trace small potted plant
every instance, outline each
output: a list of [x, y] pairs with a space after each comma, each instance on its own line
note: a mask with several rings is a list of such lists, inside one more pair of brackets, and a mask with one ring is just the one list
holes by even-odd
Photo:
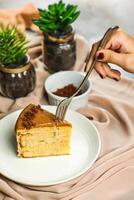
[[76, 60], [76, 42], [74, 36], [74, 32], [73, 28], [71, 24], [76, 20], [80, 13], [81, 12], [77, 10], [77, 5], [69, 5], [71, 4], [66, 5], [60, 0], [58, 3], [50, 4], [47, 9], [39, 9], [40, 18], [38, 19], [33, 19], [33, 22], [43, 31], [44, 35], [44, 40], [43, 44], [44, 48], [44, 61], [49, 70], [54, 72], [62, 70], [68, 70], [72, 68]]
[[0, 93], [4, 96], [12, 98], [16, 98], [25, 96], [26, 95], [34, 89], [35, 85], [36, 77], [35, 70], [33, 66], [30, 61], [30, 57], [27, 54], [28, 49], [27, 44], [26, 38], [15, 26], [11, 25], [4, 26], [3, 24], [0, 24]]

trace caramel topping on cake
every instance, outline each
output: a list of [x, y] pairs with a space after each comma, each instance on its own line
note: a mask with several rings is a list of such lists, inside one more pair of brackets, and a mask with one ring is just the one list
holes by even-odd
[[31, 127], [36, 125], [36, 124], [33, 120], [35, 116], [35, 115], [39, 110], [42, 111], [44, 110], [42, 109], [41, 109], [40, 105], [37, 106], [33, 105], [29, 110], [25, 112], [23, 117], [22, 118], [23, 123], [22, 123], [23, 125], [26, 129], [30, 129]]
[[55, 121], [55, 115], [43, 109], [42, 109], [40, 105], [36, 105], [30, 104], [22, 111], [16, 123], [16, 129], [29, 129], [33, 127], [46, 126], [55, 126], [53, 125], [59, 126], [59, 125], [61, 126], [67, 124], [65, 125], [71, 126], [71, 124], [65, 121], [61, 121], [57, 123]]

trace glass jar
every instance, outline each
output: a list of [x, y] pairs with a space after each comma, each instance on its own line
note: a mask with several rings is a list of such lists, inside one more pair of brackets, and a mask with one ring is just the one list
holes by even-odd
[[51, 35], [44, 33], [44, 62], [46, 65], [48, 69], [48, 71], [53, 72], [55, 72], [63, 70], [67, 70], [71, 69], [74, 65], [76, 60], [76, 42], [74, 38], [74, 32], [72, 30], [67, 33], [65, 33], [59, 34], [61, 33]]
[[34, 90], [35, 86], [36, 79], [36, 75], [34, 67], [30, 61], [30, 58], [27, 54], [24, 61], [24, 64], [17, 66], [6, 67], [0, 66], [0, 92], [3, 96], [15, 99], [15, 98], [27, 96], [26, 95], [29, 93]]

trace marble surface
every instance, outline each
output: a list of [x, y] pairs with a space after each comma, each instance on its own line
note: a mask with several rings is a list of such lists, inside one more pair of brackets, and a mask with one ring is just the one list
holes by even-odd
[[[71, 3], [78, 4], [79, 9], [81, 12], [81, 14], [77, 20], [73, 25], [75, 28], [77, 33], [81, 34], [86, 38], [89, 43], [89, 48], [91, 47], [92, 43], [96, 41], [100, 38], [101, 38], [106, 29], [110, 26], [117, 25], [118, 25], [123, 29], [129, 33], [134, 35], [134, 0], [111, 0], [113, 1], [107, 0], [64, 0], [65, 3]], [[0, 0], [0, 8], [17, 8], [22, 6], [30, 2], [32, 2], [35, 6], [40, 7], [46, 7], [50, 3], [56, 2], [56, 0], [30, 0], [32, 1], [24, 0]], [[130, 75], [130, 76], [134, 76], [134, 75]], [[130, 74], [125, 74], [128, 75]]]

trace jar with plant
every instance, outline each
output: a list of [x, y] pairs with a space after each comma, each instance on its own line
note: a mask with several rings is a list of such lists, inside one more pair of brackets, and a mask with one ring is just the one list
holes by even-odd
[[33, 66], [30, 61], [30, 58], [27, 53], [28, 49], [26, 37], [13, 25], [10, 25], [4, 26], [1, 22], [0, 27], [0, 93], [4, 96], [11, 98], [16, 98], [25, 96], [34, 89], [35, 85], [36, 77], [35, 70]]
[[56, 3], [48, 5], [48, 9], [39, 9], [40, 18], [38, 19], [33, 19], [33, 22], [43, 31], [44, 35], [44, 40], [43, 44], [44, 48], [44, 61], [49, 70], [54, 72], [62, 70], [68, 70], [72, 68], [75, 63], [76, 59], [76, 42], [74, 36], [75, 34], [72, 25], [72, 23], [76, 20], [80, 13], [77, 8], [77, 5], [71, 5], [69, 4], [65, 5], [62, 0], [61, 0], [57, 3]]

